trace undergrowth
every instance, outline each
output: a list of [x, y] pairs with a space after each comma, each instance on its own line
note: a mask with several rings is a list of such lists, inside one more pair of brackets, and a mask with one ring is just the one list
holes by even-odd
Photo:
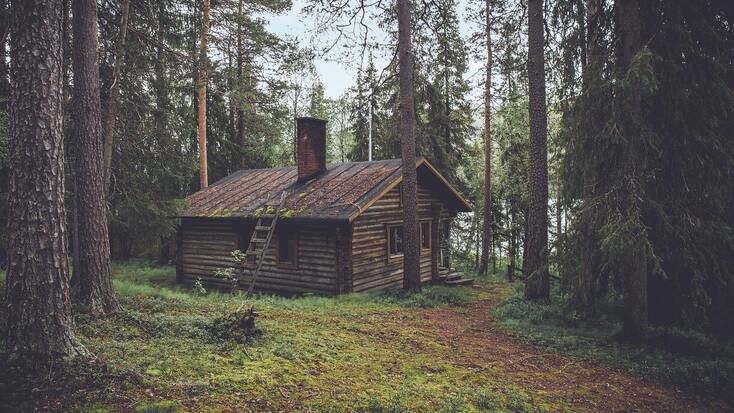
[[674, 328], [652, 328], [640, 344], [636, 345], [621, 343], [614, 338], [620, 326], [613, 321], [586, 322], [567, 316], [562, 307], [562, 299], [555, 288], [550, 304], [526, 302], [519, 288], [516, 294], [494, 309], [493, 314], [500, 324], [533, 343], [564, 353], [601, 361], [609, 365], [646, 377], [734, 402], [734, 344], [721, 342], [695, 331], [686, 331]]

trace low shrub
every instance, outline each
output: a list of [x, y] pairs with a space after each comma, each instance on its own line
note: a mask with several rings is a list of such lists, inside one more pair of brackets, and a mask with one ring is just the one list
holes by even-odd
[[215, 318], [205, 328], [215, 340], [233, 341], [241, 343], [249, 343], [255, 338], [261, 336], [261, 331], [256, 327], [255, 322], [257, 314], [251, 306], [249, 310], [243, 310], [231, 313]]

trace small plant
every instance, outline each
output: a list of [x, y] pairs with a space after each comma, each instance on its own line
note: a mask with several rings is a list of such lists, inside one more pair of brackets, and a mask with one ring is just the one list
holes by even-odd
[[239, 282], [244, 276], [246, 270], [247, 258], [247, 254], [240, 250], [235, 250], [231, 252], [232, 261], [237, 265], [234, 267], [229, 267], [219, 268], [215, 270], [214, 276], [229, 283], [231, 287], [231, 292], [233, 293], [240, 287]]
[[476, 395], [475, 406], [483, 411], [496, 411], [500, 410], [502, 403], [501, 397], [497, 393], [491, 389], [487, 388], [481, 388]]
[[199, 276], [195, 281], [192, 286], [193, 291], [195, 296], [203, 296], [207, 294], [207, 291], [204, 285], [202, 280]]
[[239, 281], [238, 275], [239, 273], [238, 269], [233, 268], [219, 268], [215, 270], [214, 275], [217, 278], [225, 281], [230, 284], [231, 288], [231, 292], [234, 293], [238, 287]]

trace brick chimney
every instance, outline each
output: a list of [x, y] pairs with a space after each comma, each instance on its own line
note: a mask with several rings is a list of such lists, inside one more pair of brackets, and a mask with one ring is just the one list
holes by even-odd
[[319, 119], [307, 117], [296, 118], [297, 130], [296, 134], [297, 144], [296, 154], [297, 158], [298, 182], [305, 181], [326, 170], [326, 121]]

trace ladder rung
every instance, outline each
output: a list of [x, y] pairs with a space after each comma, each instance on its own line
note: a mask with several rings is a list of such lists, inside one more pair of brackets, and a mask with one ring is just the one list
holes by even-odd
[[246, 255], [255, 256], [259, 256], [261, 253], [261, 251], [257, 251], [250, 250], [246, 251]]
[[266, 241], [266, 239], [258, 238], [251, 238], [251, 243], [265, 243]]
[[256, 226], [255, 229], [257, 231], [270, 231], [271, 227], [272, 226]]

